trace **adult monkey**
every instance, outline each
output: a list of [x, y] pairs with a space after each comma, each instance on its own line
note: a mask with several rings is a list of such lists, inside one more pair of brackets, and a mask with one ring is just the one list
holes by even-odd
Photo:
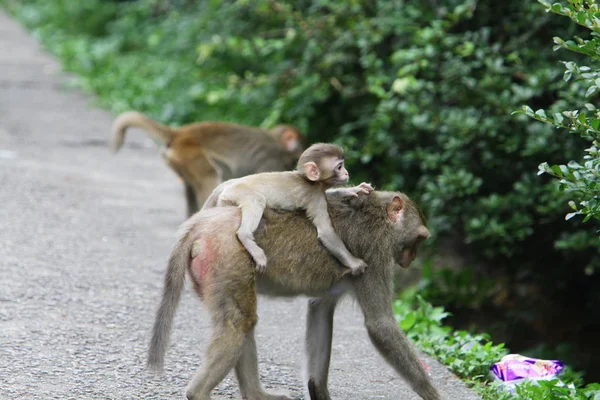
[[363, 275], [353, 277], [319, 244], [314, 226], [301, 212], [278, 212], [267, 209], [256, 233], [256, 240], [265, 251], [270, 263], [264, 274], [257, 274], [251, 259], [235, 235], [240, 222], [239, 210], [233, 207], [213, 208], [200, 211], [184, 224], [178, 241], [170, 257], [161, 304], [156, 317], [148, 357], [149, 368], [162, 369], [172, 321], [188, 270], [195, 289], [212, 314], [213, 334], [203, 367], [188, 385], [187, 398], [191, 400], [208, 400], [213, 388], [234, 368], [243, 399], [252, 400], [289, 400], [288, 396], [266, 393], [259, 380], [254, 330], [257, 321], [256, 293], [284, 296], [306, 295], [310, 297], [307, 322], [307, 385], [311, 400], [330, 400], [327, 384], [331, 347], [334, 308], [343, 293], [353, 293], [364, 314], [366, 327], [371, 340], [381, 354], [424, 400], [441, 400], [420, 363], [409, 341], [396, 322], [392, 309], [394, 269], [399, 265], [406, 268], [414, 260], [419, 243], [430, 235], [423, 216], [416, 204], [402, 193], [376, 192], [354, 198], [348, 198], [333, 190], [327, 191], [329, 211], [336, 230], [351, 252], [364, 259], [370, 265]]
[[132, 126], [143, 129], [164, 146], [162, 153], [164, 160], [183, 181], [187, 206], [187, 215], [191, 216], [202, 206], [214, 188], [224, 181], [262, 172], [283, 171], [293, 169], [304, 148], [304, 138], [298, 130], [288, 125], [279, 125], [270, 130], [230, 123], [209, 121], [193, 123], [174, 129], [159, 123], [137, 111], [129, 111], [119, 115], [115, 120], [112, 127], [111, 148], [115, 153], [122, 147], [127, 129]]

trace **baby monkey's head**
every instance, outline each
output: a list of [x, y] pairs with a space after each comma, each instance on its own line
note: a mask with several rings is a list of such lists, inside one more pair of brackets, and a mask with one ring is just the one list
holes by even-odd
[[321, 183], [328, 187], [336, 186], [346, 184], [349, 179], [349, 175], [344, 165], [344, 153], [342, 148], [334, 144], [322, 143], [317, 143], [312, 145], [302, 153], [298, 161], [297, 170], [311, 181]]

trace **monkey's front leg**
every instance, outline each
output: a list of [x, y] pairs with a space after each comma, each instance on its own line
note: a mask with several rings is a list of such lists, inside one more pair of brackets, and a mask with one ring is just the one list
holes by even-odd
[[356, 298], [360, 305], [365, 317], [365, 325], [372, 343], [383, 357], [410, 385], [415, 392], [424, 400], [442, 400], [441, 396], [433, 386], [418, 357], [413, 349], [412, 344], [401, 329], [394, 317], [392, 306], [393, 292], [391, 287], [374, 273], [355, 282], [355, 292]]
[[307, 381], [307, 388], [311, 400], [331, 400], [327, 386], [331, 352], [333, 323], [333, 319], [337, 298], [323, 298], [319, 299], [308, 300], [308, 309], [306, 331]]

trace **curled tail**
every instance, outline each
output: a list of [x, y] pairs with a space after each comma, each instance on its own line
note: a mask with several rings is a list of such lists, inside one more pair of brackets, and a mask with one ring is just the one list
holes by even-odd
[[114, 121], [112, 127], [112, 133], [110, 146], [113, 152], [117, 152], [123, 145], [126, 131], [131, 126], [137, 127], [146, 130], [155, 139], [164, 144], [170, 143], [174, 135], [174, 131], [170, 128], [155, 121], [140, 112], [132, 111], [121, 113]]
[[167, 270], [165, 276], [162, 301], [156, 314], [151, 341], [148, 354], [147, 363], [148, 368], [155, 371], [162, 371], [164, 364], [164, 358], [170, 335], [172, 322], [179, 303], [184, 284], [187, 267], [190, 261], [193, 240], [189, 234], [194, 225], [195, 220], [191, 219], [182, 225], [178, 240], [170, 256]]

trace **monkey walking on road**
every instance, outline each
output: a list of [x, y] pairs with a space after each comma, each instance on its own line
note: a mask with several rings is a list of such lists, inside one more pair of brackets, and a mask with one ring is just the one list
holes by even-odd
[[[364, 261], [354, 256], [350, 253], [333, 228], [327, 208], [325, 193], [327, 189], [347, 183], [350, 175], [344, 166], [343, 149], [335, 144], [318, 143], [312, 145], [301, 154], [296, 171], [262, 173], [231, 180], [220, 184], [207, 199], [203, 209], [217, 206], [232, 205], [241, 207], [241, 223], [236, 235], [255, 261], [258, 272], [264, 272], [267, 264], [267, 259], [262, 248], [255, 243], [254, 232], [260, 223], [265, 207], [289, 211], [303, 209], [316, 228], [319, 240], [344, 266], [348, 267], [354, 276], [363, 272], [367, 265]], [[354, 198], [360, 193], [369, 194], [374, 190], [368, 183], [362, 183], [356, 187], [338, 189], [338, 193]]]
[[233, 368], [244, 400], [291, 400], [289, 396], [266, 393], [259, 378], [254, 329], [257, 322], [257, 293], [285, 297], [309, 295], [306, 334], [306, 388], [311, 400], [331, 400], [327, 386], [332, 340], [333, 318], [336, 305], [344, 294], [353, 294], [364, 315], [364, 322], [372, 343], [385, 359], [410, 385], [419, 396], [426, 400], [440, 400], [441, 396], [433, 386], [406, 336], [395, 319], [392, 305], [394, 272], [399, 266], [407, 268], [416, 256], [418, 245], [429, 236], [423, 215], [416, 204], [402, 193], [377, 192], [352, 198], [331, 189], [326, 195], [332, 222], [341, 238], [350, 251], [366, 261], [370, 267], [359, 277], [349, 276], [336, 259], [319, 244], [315, 227], [302, 211], [277, 211], [266, 209], [261, 223], [256, 232], [256, 240], [268, 256], [269, 265], [264, 274], [257, 274], [251, 258], [234, 234], [241, 223], [240, 209], [233, 207], [220, 207], [202, 210], [182, 225], [179, 237], [170, 257], [165, 277], [162, 300], [156, 315], [148, 356], [148, 367], [162, 371], [173, 319], [182, 291], [187, 269], [195, 290], [210, 311], [213, 325], [213, 335], [200, 369], [189, 384], [186, 392], [188, 400], [209, 400], [211, 392]]
[[123, 146], [126, 130], [131, 126], [143, 129], [164, 146], [162, 153], [164, 160], [183, 181], [184, 185], [188, 217], [198, 211], [214, 188], [224, 181], [260, 172], [283, 171], [293, 169], [304, 148], [302, 134], [290, 125], [279, 125], [270, 130], [265, 130], [237, 124], [221, 122], [204, 122], [194, 123], [173, 129], [161, 124], [138, 112], [130, 111], [117, 116], [112, 127], [111, 148], [115, 153]]

